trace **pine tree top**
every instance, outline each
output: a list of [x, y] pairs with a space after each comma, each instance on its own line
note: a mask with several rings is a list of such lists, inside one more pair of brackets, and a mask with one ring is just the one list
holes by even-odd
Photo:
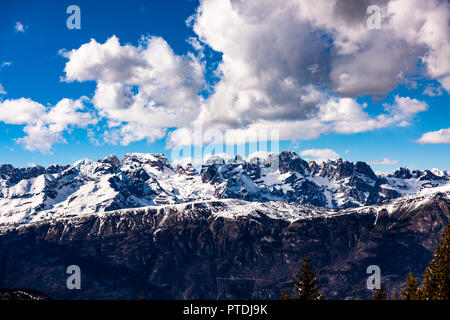
[[401, 295], [403, 300], [419, 300], [421, 295], [420, 292], [419, 282], [412, 271], [410, 270], [407, 277], [404, 285], [403, 286], [401, 290]]
[[435, 250], [433, 258], [424, 273], [424, 277], [422, 291], [422, 298], [426, 300], [450, 300], [450, 222], [447, 226], [445, 231]]
[[288, 300], [292, 299], [299, 300], [322, 300], [323, 298], [319, 292], [319, 287], [318, 283], [319, 281], [314, 270], [311, 265], [311, 259], [309, 255], [305, 257], [305, 258], [303, 263], [301, 267], [300, 273], [296, 273], [292, 281], [293, 281], [294, 288], [297, 295], [296, 297], [291, 297], [285, 290], [280, 297], [284, 300]]
[[373, 296], [373, 300], [387, 300], [387, 295], [385, 291], [384, 292], [384, 287], [379, 288], [381, 289], [376, 289], [374, 292]]

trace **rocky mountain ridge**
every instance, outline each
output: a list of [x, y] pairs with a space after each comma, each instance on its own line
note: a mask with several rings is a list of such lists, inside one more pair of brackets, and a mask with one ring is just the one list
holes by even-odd
[[[39, 290], [56, 299], [138, 299], [144, 294], [147, 299], [278, 299], [283, 288], [289, 287], [292, 274], [298, 271], [305, 255], [311, 255], [323, 293], [329, 299], [369, 299], [372, 293], [366, 287], [367, 267], [374, 264], [381, 267], [382, 283], [391, 296], [398, 289], [410, 269], [420, 276], [428, 262], [450, 215], [450, 190], [446, 187], [439, 187], [433, 190], [424, 190], [420, 195], [392, 200], [384, 204], [336, 210], [279, 201], [255, 202], [233, 199], [200, 201], [189, 203], [128, 209], [41, 221], [19, 226], [8, 226], [0, 229], [0, 287], [26, 288]], [[68, 290], [66, 286], [66, 268], [70, 265], [78, 265], [82, 271], [82, 290]]]
[[[373, 293], [366, 288], [367, 267], [374, 264], [381, 267], [383, 285], [391, 296], [398, 289], [410, 268], [420, 277], [431, 256], [450, 215], [450, 187], [448, 171], [420, 171], [401, 168], [392, 174], [377, 174], [364, 162], [353, 163], [340, 159], [323, 163], [307, 162], [293, 152], [281, 152], [267, 157], [244, 160], [238, 157], [229, 162], [214, 156], [197, 171], [193, 166], [172, 166], [164, 155], [150, 154], [128, 154], [121, 161], [113, 155], [97, 161], [81, 160], [70, 166], [19, 169], [8, 166], [0, 166], [0, 287], [38, 290], [56, 299], [135, 299], [143, 296], [153, 299], [278, 299], [283, 288], [289, 287], [292, 275], [298, 271], [305, 256], [309, 254], [318, 273], [323, 294], [329, 299], [367, 299]], [[66, 267], [77, 264], [82, 271], [82, 290], [68, 290]]]
[[389, 175], [378, 175], [364, 162], [353, 163], [340, 159], [319, 164], [313, 161], [307, 162], [291, 150], [272, 154], [265, 158], [252, 158], [247, 161], [237, 157], [229, 161], [216, 157], [209, 159], [198, 172], [192, 165], [182, 166], [172, 166], [163, 154], [126, 154], [121, 161], [114, 155], [97, 161], [81, 160], [70, 166], [53, 165], [47, 168], [37, 166], [29, 168], [15, 168], [10, 165], [0, 165], [0, 225], [21, 224], [67, 216], [73, 216], [121, 209], [222, 199], [239, 199], [254, 202], [281, 201], [335, 209], [358, 207], [366, 205], [380, 204], [384, 201], [417, 194], [422, 190], [450, 184], [450, 176], [447, 171], [429, 170], [421, 171], [402, 168]]

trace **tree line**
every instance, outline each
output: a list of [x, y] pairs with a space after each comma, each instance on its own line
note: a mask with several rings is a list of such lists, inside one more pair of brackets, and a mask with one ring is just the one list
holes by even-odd
[[[449, 300], [450, 292], [450, 223], [448, 223], [440, 241], [435, 249], [433, 257], [424, 272], [422, 284], [410, 269], [405, 281], [400, 288], [400, 293], [396, 291], [391, 299], [396, 300]], [[319, 281], [311, 264], [311, 259], [308, 255], [304, 260], [299, 273], [295, 273], [294, 278], [292, 279], [294, 295], [292, 295], [285, 289], [281, 295], [281, 300], [325, 300], [324, 296], [320, 292]], [[373, 300], [387, 300], [388, 297], [383, 286], [373, 292]]]

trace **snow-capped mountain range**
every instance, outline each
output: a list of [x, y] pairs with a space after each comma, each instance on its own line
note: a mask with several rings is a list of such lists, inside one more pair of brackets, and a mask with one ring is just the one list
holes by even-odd
[[315, 206], [327, 211], [378, 204], [394, 199], [422, 194], [432, 194], [450, 189], [450, 172], [435, 169], [422, 171], [400, 168], [392, 174], [377, 174], [364, 162], [353, 163], [340, 159], [319, 164], [313, 161], [307, 162], [294, 152], [284, 151], [280, 153], [273, 153], [264, 158], [253, 158], [247, 161], [238, 156], [232, 160], [226, 161], [218, 157], [212, 157], [197, 171], [192, 165], [182, 166], [172, 166], [163, 154], [126, 154], [121, 161], [114, 155], [97, 161], [81, 160], [70, 166], [53, 165], [47, 168], [36, 166], [28, 168], [15, 168], [10, 165], [0, 165], [0, 226], [33, 222], [62, 217], [69, 217], [121, 209], [151, 206], [157, 206], [222, 199], [237, 199], [252, 202], [281, 202]]
[[[299, 269], [306, 254], [310, 254], [315, 264], [325, 297], [333, 299], [370, 299], [373, 293], [367, 289], [367, 265], [380, 265], [383, 269], [382, 282], [390, 296], [400, 288], [409, 270], [420, 275], [428, 263], [450, 216], [450, 177], [447, 171], [399, 169], [391, 174], [376, 173], [364, 162], [351, 163], [340, 159], [319, 164], [305, 161], [293, 152], [286, 151], [259, 158], [226, 160], [213, 156], [197, 171], [192, 165], [174, 166], [161, 154], [127, 154], [121, 161], [113, 155], [97, 161], [81, 160], [70, 166], [15, 168], [9, 165], [0, 165], [0, 287], [37, 289], [55, 299], [134, 299], [145, 291], [145, 296], [154, 299], [278, 299], [282, 291], [291, 286], [290, 279]], [[66, 279], [61, 277], [68, 265], [80, 265], [83, 271], [83, 290], [67, 290]]]

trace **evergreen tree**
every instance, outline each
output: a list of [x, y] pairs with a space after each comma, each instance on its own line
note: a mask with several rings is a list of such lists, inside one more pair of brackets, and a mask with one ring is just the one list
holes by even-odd
[[400, 300], [399, 297], [399, 295], [397, 291], [394, 292], [393, 300]]
[[385, 292], [383, 287], [379, 288], [381, 289], [376, 289], [374, 292], [373, 296], [373, 300], [387, 300], [387, 296]]
[[297, 295], [296, 297], [291, 297], [287, 291], [284, 291], [281, 296], [281, 299], [286, 300], [322, 300], [323, 296], [320, 295], [319, 291], [318, 280], [314, 271], [311, 265], [311, 260], [309, 255], [305, 258], [301, 268], [301, 274], [296, 273], [293, 279], [293, 283], [295, 291]]
[[433, 259], [431, 260], [429, 266], [425, 269], [422, 290], [422, 299], [429, 300], [450, 300], [450, 223], [447, 226], [442, 238], [435, 250]]
[[293, 299], [290, 295], [286, 289], [284, 289], [281, 294], [281, 300], [293, 300]]
[[421, 295], [420, 292], [419, 283], [417, 279], [414, 275], [412, 271], [410, 270], [403, 286], [401, 289], [401, 295], [403, 300], [420, 300]]

